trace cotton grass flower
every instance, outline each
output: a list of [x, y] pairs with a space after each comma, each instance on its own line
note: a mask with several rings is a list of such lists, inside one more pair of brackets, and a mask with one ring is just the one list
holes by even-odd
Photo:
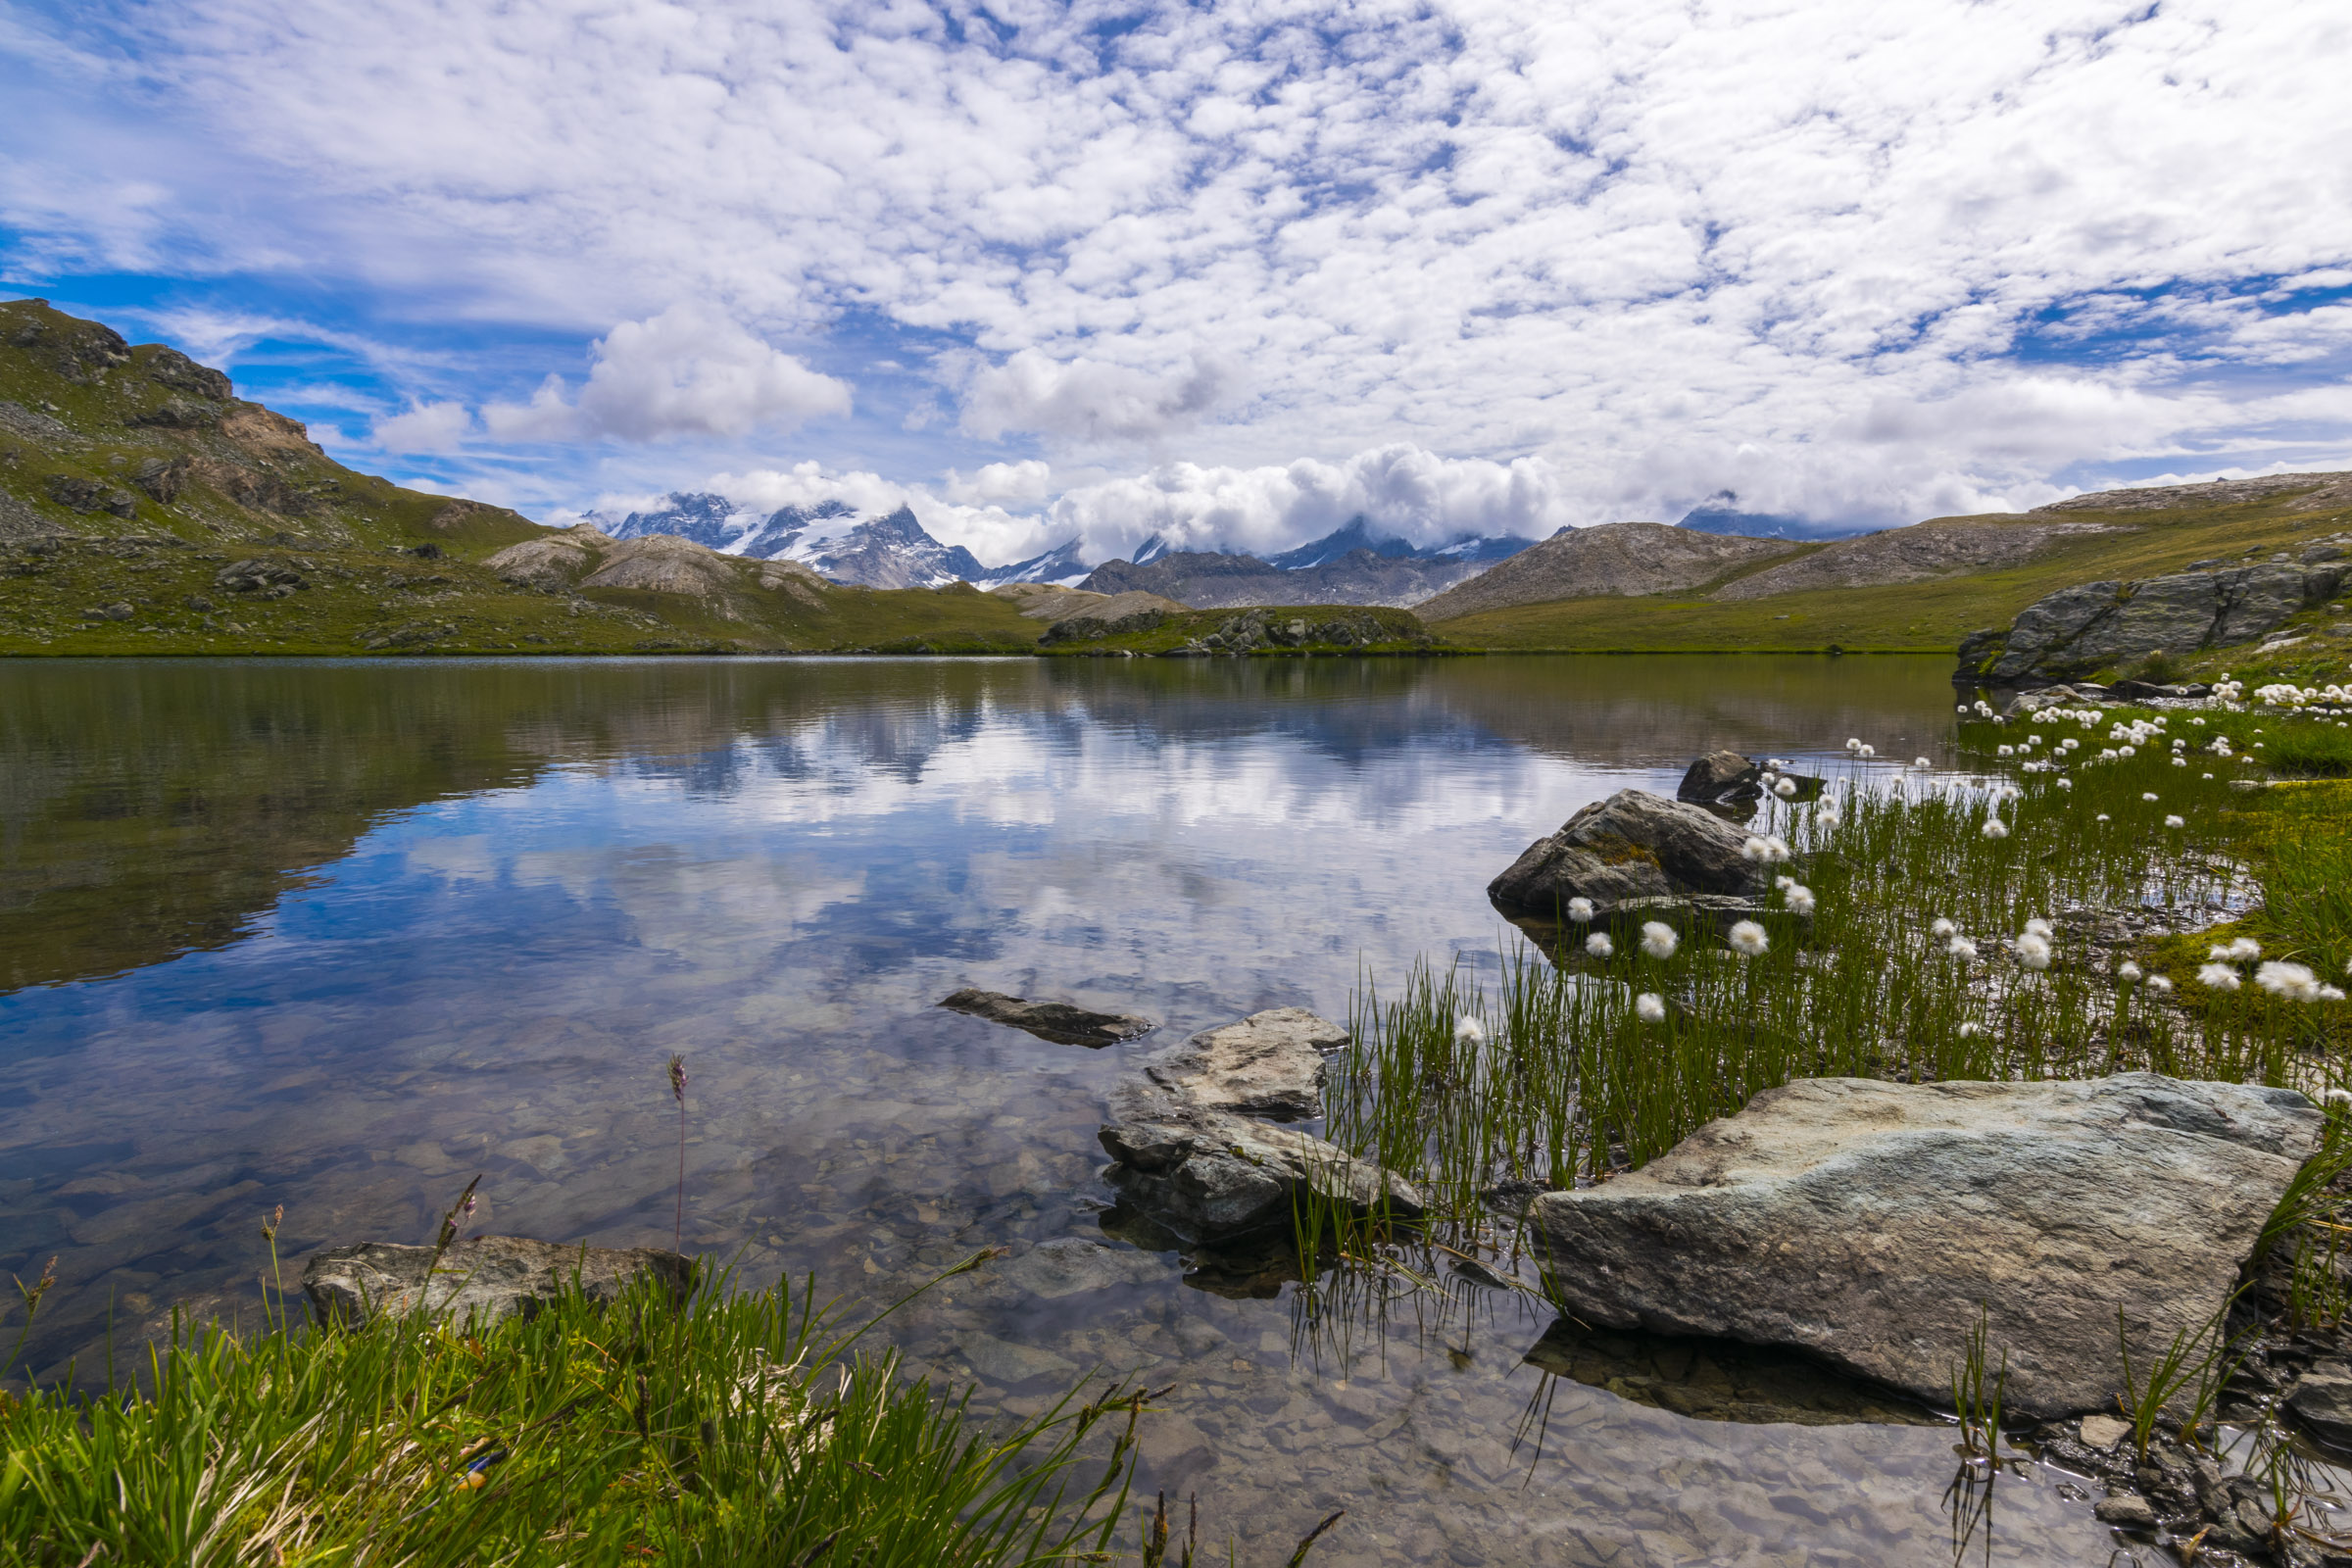
[[1792, 800], [1798, 792], [1796, 782], [1792, 779], [1784, 776], [1778, 779], [1773, 786], [1774, 793], [1780, 798], [1786, 800]]
[[1914, 765], [1921, 768], [1928, 768], [1933, 766], [1931, 759], [1923, 756], [1915, 759]]
[[2047, 919], [2039, 917], [2033, 917], [2024, 922], [2023, 933], [2047, 938], [2054, 934], [2054, 926]]
[[1642, 1023], [1654, 1024], [1665, 1022], [1666, 1007], [1662, 997], [1657, 994], [1644, 993], [1638, 996], [1636, 1003], [1636, 1012]]
[[2112, 819], [2109, 813], [2101, 812], [2096, 815], [2095, 821], [2102, 823], [2110, 822]]
[[1679, 938], [1671, 927], [1659, 921], [1649, 921], [1642, 924], [1640, 945], [1642, 953], [1654, 959], [1664, 960], [1672, 957], [1679, 944]]
[[2051, 962], [2051, 948], [2047, 937], [2029, 932], [2017, 938], [2013, 946], [2020, 962], [2028, 969], [2037, 971], [2046, 970]]
[[1825, 803], [1816, 812], [1814, 818], [1816, 825], [1825, 830], [1838, 828], [1841, 822], [1841, 813], [1834, 804]]
[[2236, 963], [2251, 961], [2261, 956], [2260, 943], [2249, 937], [2240, 936], [2224, 945], [2216, 945], [2209, 950], [2209, 958], [2222, 962]]
[[1603, 959], [1611, 958], [1615, 953], [1614, 945], [1610, 937], [1604, 933], [1596, 932], [1588, 936], [1585, 945], [1586, 952], [1592, 956]]
[[1728, 933], [1727, 941], [1731, 948], [1744, 956], [1753, 957], [1762, 956], [1769, 947], [1768, 936], [1762, 924], [1749, 920], [1742, 920], [1735, 924]]
[[1996, 747], [1996, 756], [2006, 758], [2014, 756], [2016, 749], [2013, 745], [2003, 744]]
[[2159, 795], [2153, 792], [2143, 792], [2141, 798], [2144, 803], [2157, 803], [2160, 799]]
[[2136, 983], [2142, 979], [2144, 972], [2136, 962], [2128, 959], [2117, 965], [2116, 974], [2118, 979], [2128, 983]]
[[2073, 786], [2073, 779], [2062, 776], [2056, 780], [2057, 787], [2063, 790], [2071, 790]]
[[2000, 840], [2009, 836], [2009, 829], [2005, 822], [1996, 817], [1986, 819], [1981, 829], [1982, 835], [1987, 839]]
[[1936, 917], [1930, 927], [1931, 935], [1937, 940], [1946, 940], [1957, 934], [1957, 927], [1953, 921], [1945, 917]]
[[1812, 890], [1800, 884], [1791, 883], [1785, 891], [1785, 901], [1791, 911], [1801, 916], [1811, 917], [1817, 906], [1817, 900]]
[[1568, 902], [1567, 910], [1570, 918], [1577, 923], [1590, 923], [1594, 913], [1594, 907], [1591, 899], [1583, 897], [1575, 897]]
[[1979, 956], [1979, 951], [1976, 943], [1967, 937], [1954, 935], [1946, 945], [1945, 951], [1949, 956], [1964, 961], [1974, 961]]
[[2185, 819], [2180, 814], [2168, 814], [2164, 820], [2164, 825], [2169, 829], [2180, 829], [2185, 827]]
[[2234, 992], [2240, 989], [2241, 981], [2236, 971], [2227, 963], [2209, 962], [2200, 967], [2197, 978], [2207, 987], [2224, 992]]
[[1973, 1020], [1963, 1022], [1959, 1025], [1957, 1033], [1962, 1038], [1974, 1038], [1982, 1034], [1984, 1026]]
[[2352, 1091], [2339, 1087], [2325, 1090], [2319, 1098], [2326, 1104], [2338, 1107], [2352, 1106]]
[[2147, 977], [2146, 986], [2150, 992], [2161, 995], [2171, 994], [2175, 989], [2174, 983], [2168, 976], [2158, 974]]
[[2321, 1000], [2321, 984], [2312, 970], [2303, 964], [2279, 960], [2270, 960], [2261, 963], [2254, 977], [2256, 985], [2264, 991], [2294, 1001], [2309, 1003]]

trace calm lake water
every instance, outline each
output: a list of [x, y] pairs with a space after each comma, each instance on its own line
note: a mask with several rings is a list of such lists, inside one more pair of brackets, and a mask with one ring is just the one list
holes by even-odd
[[[1492, 966], [1511, 934], [1483, 898], [1486, 880], [1581, 804], [1626, 785], [1670, 789], [1690, 757], [1721, 745], [1841, 765], [1849, 734], [1891, 758], [1941, 757], [1953, 713], [1948, 660], [1619, 658], [1288, 662], [973, 661], [103, 662], [0, 664], [0, 1270], [59, 1269], [30, 1361], [50, 1375], [146, 1332], [177, 1301], [252, 1316], [268, 1260], [258, 1222], [282, 1202], [286, 1255], [356, 1239], [427, 1241], [441, 1207], [478, 1170], [489, 1230], [618, 1246], [671, 1241], [677, 1126], [662, 1068], [680, 1051], [692, 1073], [686, 1241], [762, 1282], [814, 1269], [823, 1291], [876, 1305], [982, 1245], [1015, 1254], [929, 1296], [888, 1327], [915, 1364], [979, 1391], [980, 1406], [1030, 1410], [1084, 1377], [1135, 1374], [1175, 1390], [1147, 1426], [1145, 1488], [1199, 1494], [1203, 1537], [1269, 1563], [1327, 1512], [1348, 1510], [1313, 1563], [1951, 1563], [1951, 1434], [1930, 1425], [1745, 1425], [1687, 1418], [1524, 1363], [1550, 1319], [1501, 1292], [1300, 1332], [1295, 1293], [1222, 1295], [1185, 1277], [1186, 1259], [1107, 1238], [1097, 1130], [1110, 1090], [1151, 1050], [1261, 1007], [1297, 1004], [1344, 1020], [1360, 972], [1394, 983], [1419, 954]], [[1999, 1563], [2103, 1563], [2113, 1543], [2052, 1471], [2004, 1479], [1965, 1556]], [[1149, 1014], [1158, 1033], [1101, 1053], [1048, 1043], [932, 1005], [966, 984]]]

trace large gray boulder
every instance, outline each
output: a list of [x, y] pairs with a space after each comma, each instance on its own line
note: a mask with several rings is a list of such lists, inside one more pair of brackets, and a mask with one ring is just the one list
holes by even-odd
[[460, 1240], [445, 1250], [435, 1268], [431, 1247], [374, 1243], [322, 1250], [307, 1261], [302, 1279], [306, 1293], [319, 1319], [359, 1324], [380, 1313], [403, 1314], [422, 1307], [430, 1314], [482, 1326], [517, 1315], [527, 1317], [564, 1293], [575, 1290], [595, 1301], [613, 1300], [642, 1276], [654, 1278], [681, 1301], [693, 1288], [694, 1262], [677, 1252], [655, 1249], [615, 1249], [559, 1245], [518, 1237], [487, 1236]]
[[1350, 1044], [1348, 1032], [1303, 1008], [1283, 1007], [1261, 1011], [1233, 1024], [1202, 1032], [1146, 1062], [1145, 1073], [1159, 1088], [1201, 1108], [1289, 1120], [1316, 1115], [1327, 1056]]
[[1746, 897], [1763, 891], [1763, 868], [1740, 856], [1747, 835], [1700, 807], [1637, 790], [1624, 790], [1575, 812], [1559, 830], [1532, 845], [1487, 888], [1491, 901], [1506, 913], [1554, 918], [1574, 897], [1589, 898], [1604, 916], [1620, 902], [1690, 894]]
[[2131, 662], [2159, 651], [2180, 657], [2201, 649], [2251, 641], [2274, 629], [2292, 614], [2325, 602], [2339, 591], [2348, 571], [2342, 561], [2303, 564], [2276, 561], [2227, 569], [2182, 572], [2139, 581], [2101, 581], [2062, 589], [2026, 608], [2006, 631], [1973, 633], [1961, 647], [1961, 676], [2004, 685], [2046, 682]]
[[1641, 1170], [1589, 1190], [1545, 1194], [1528, 1218], [1550, 1262], [1563, 1310], [1589, 1324], [1788, 1347], [1927, 1400], [1949, 1399], [1949, 1378], [1983, 1303], [1992, 1354], [2008, 1353], [2010, 1408], [2035, 1418], [2110, 1408], [2123, 1386], [2117, 1310], [2145, 1357], [2222, 1310], [2267, 1218], [2318, 1137], [2321, 1115], [2293, 1091], [2130, 1074], [2083, 1082], [1894, 1084], [1859, 1079], [1805, 1079], [1758, 1096], [1738, 1115], [1710, 1123]]

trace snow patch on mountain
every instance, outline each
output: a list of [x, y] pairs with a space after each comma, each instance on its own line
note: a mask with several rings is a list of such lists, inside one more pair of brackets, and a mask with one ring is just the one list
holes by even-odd
[[962, 547], [946, 545], [929, 534], [906, 505], [882, 516], [864, 517], [844, 502], [832, 500], [763, 512], [740, 507], [715, 493], [672, 493], [654, 506], [620, 514], [593, 511], [585, 518], [616, 539], [674, 533], [725, 554], [801, 563], [836, 582], [877, 588], [931, 587], [983, 577], [987, 569]]

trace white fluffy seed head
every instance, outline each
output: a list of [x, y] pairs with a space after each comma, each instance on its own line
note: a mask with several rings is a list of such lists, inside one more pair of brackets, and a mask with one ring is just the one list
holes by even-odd
[[2046, 969], [2051, 961], [2051, 949], [2048, 938], [2030, 932], [2017, 939], [2014, 945], [2018, 958], [2026, 968], [2037, 971]]
[[2127, 959], [2118, 965], [2116, 972], [2118, 979], [2127, 982], [2139, 982], [2143, 977], [2143, 970], [2136, 962]]
[[2056, 780], [2057, 787], [2064, 790], [2071, 790], [2073, 786], [2073, 781], [2069, 778], [2062, 776]]
[[2025, 933], [2046, 938], [2054, 934], [2054, 927], [2047, 919], [2036, 917], [2027, 919], [2022, 928]]
[[1750, 957], [1761, 956], [1769, 948], [1769, 940], [1765, 928], [1755, 921], [1744, 920], [1735, 923], [1728, 934], [1727, 941], [1734, 951]]
[[1753, 862], [1762, 862], [1768, 859], [1769, 853], [1764, 838], [1750, 835], [1743, 843], [1740, 850], [1740, 855], [1743, 859]]
[[2146, 803], [2155, 803], [2159, 801], [2159, 796], [2153, 792], [2143, 792], [2141, 796], [2142, 801]]
[[2164, 825], [2169, 829], [2180, 829], [2185, 826], [2184, 818], [2178, 814], [2168, 814], [2164, 820]]
[[2306, 965], [2280, 960], [2269, 960], [2260, 964], [2255, 975], [2255, 984], [2264, 991], [2299, 1002], [2314, 1002], [2320, 1000], [2320, 983], [2312, 970]]
[[1674, 929], [1662, 922], [1647, 921], [1642, 927], [1641, 946], [1642, 953], [1653, 958], [1662, 960], [1672, 957], [1680, 941]]
[[1636, 1006], [1637, 1016], [1644, 1023], [1654, 1024], [1664, 1022], [1666, 1015], [1666, 1008], [1662, 997], [1656, 994], [1644, 993], [1637, 997]]
[[1930, 928], [1932, 936], [1939, 940], [1947, 939], [1957, 934], [1957, 927], [1953, 921], [1945, 917], [1938, 917], [1933, 921]]
[[1982, 1025], [1972, 1020], [1963, 1022], [1959, 1025], [1958, 1033], [1961, 1038], [1974, 1038], [1982, 1033]]
[[1962, 936], [1953, 936], [1946, 945], [1947, 954], [1963, 961], [1975, 960], [1979, 955], [1977, 945], [1969, 938]]
[[1774, 794], [1783, 799], [1793, 799], [1797, 793], [1797, 784], [1791, 779], [1783, 776], [1777, 780], [1773, 786]]
[[1454, 1037], [1457, 1042], [1473, 1045], [1483, 1044], [1487, 1038], [1485, 1029], [1477, 1018], [1465, 1015], [1458, 1018], [1454, 1028]]
[[1933, 766], [1931, 759], [1923, 756], [1915, 759], [1914, 765], [1921, 768], [1928, 768]]
[[1984, 837], [1994, 840], [2005, 839], [2009, 834], [2009, 827], [2000, 819], [1996, 817], [1986, 819], [1981, 830]]
[[2201, 983], [2212, 989], [2228, 992], [2234, 992], [2240, 989], [2241, 981], [2235, 969], [2227, 964], [2219, 962], [2209, 962], [2199, 967], [2198, 978]]
[[1800, 885], [1790, 888], [1786, 896], [1789, 908], [1797, 915], [1810, 917], [1817, 907], [1817, 899], [1811, 890]]
[[2175, 990], [2174, 982], [2167, 976], [2159, 974], [2150, 976], [2146, 983], [2151, 992], [2159, 994], [2169, 994]]
[[1595, 931], [1586, 938], [1585, 948], [1589, 955], [1604, 959], [1612, 956], [1615, 951], [1613, 942], [1607, 934]]
[[1567, 910], [1570, 918], [1578, 923], [1588, 923], [1593, 918], [1594, 908], [1592, 900], [1584, 897], [1575, 897], [1568, 902]]

